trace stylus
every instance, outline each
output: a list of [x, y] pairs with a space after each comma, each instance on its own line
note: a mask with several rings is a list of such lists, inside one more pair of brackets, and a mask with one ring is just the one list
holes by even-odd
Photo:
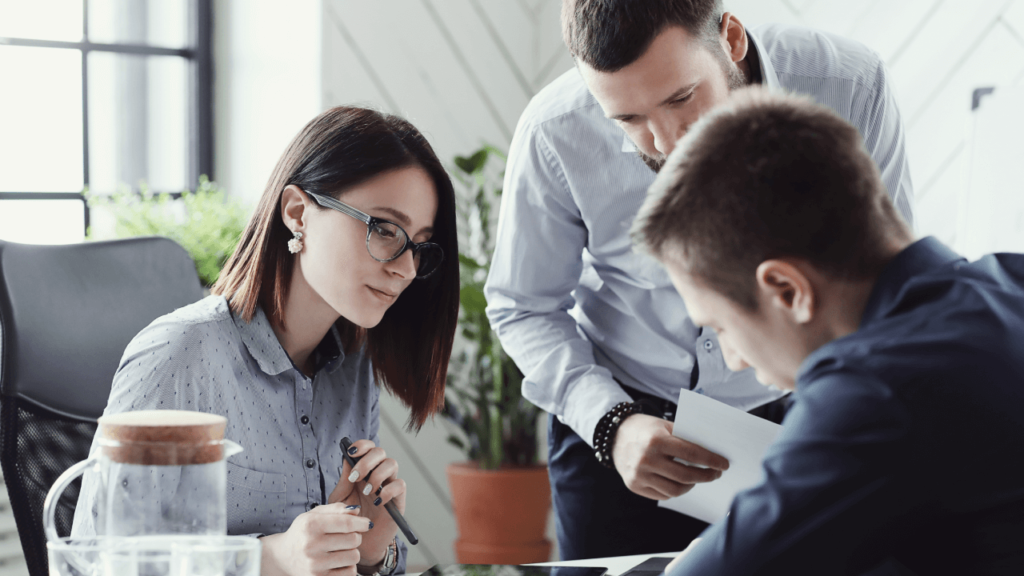
[[[414, 545], [418, 544], [418, 539], [414, 533], [406, 520], [396, 507], [392, 500], [384, 504], [384, 507], [402, 532], [409, 544]], [[350, 455], [348, 451], [352, 444], [351, 440], [347, 436], [341, 439], [340, 443], [344, 458], [348, 462], [350, 466], [354, 468], [360, 458], [355, 458]], [[366, 476], [369, 477], [369, 471]]]

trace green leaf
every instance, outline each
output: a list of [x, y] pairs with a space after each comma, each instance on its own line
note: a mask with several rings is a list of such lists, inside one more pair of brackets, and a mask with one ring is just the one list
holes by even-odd
[[448, 436], [447, 440], [448, 442], [461, 450], [466, 450], [466, 444], [459, 438], [453, 434]]
[[486, 163], [489, 152], [488, 148], [483, 148], [468, 157], [456, 156], [454, 160], [456, 165], [467, 174], [473, 174], [481, 170]]
[[458, 259], [459, 257], [460, 266], [474, 271], [480, 269], [485, 268], [480, 264], [474, 259], [467, 255], [463, 254], [459, 254]]
[[484, 145], [484, 149], [498, 157], [503, 163], [507, 162], [507, 154], [503, 151], [492, 145]]
[[469, 313], [484, 313], [487, 305], [486, 299], [480, 287], [472, 285], [465, 285], [460, 290], [460, 302], [465, 310]]

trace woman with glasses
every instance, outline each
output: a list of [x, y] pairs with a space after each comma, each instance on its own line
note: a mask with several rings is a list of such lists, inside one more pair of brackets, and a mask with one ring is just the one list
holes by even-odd
[[[458, 268], [454, 194], [451, 182], [429, 144], [413, 126], [400, 118], [365, 109], [338, 107], [317, 116], [295, 137], [278, 163], [236, 249], [207, 298], [154, 321], [129, 344], [115, 378], [105, 414], [144, 409], [179, 409], [218, 413], [229, 419], [225, 437], [240, 443], [245, 451], [228, 459], [228, 533], [263, 536], [263, 574], [357, 573], [387, 574], [404, 572], [405, 546], [383, 505], [391, 500], [404, 512], [406, 486], [398, 476], [398, 464], [377, 446], [380, 417], [379, 389], [386, 388], [410, 410], [408, 426], [416, 430], [441, 406], [458, 313]], [[77, 535], [95, 532], [95, 485], [86, 477], [72, 532]], [[353, 471], [344, 461], [338, 441], [347, 436], [355, 440], [351, 454], [361, 458]]]

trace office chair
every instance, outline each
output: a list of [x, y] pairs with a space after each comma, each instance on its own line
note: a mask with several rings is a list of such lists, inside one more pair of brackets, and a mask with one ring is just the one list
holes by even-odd
[[[27, 565], [32, 576], [47, 575], [46, 541], [42, 525], [43, 502], [51, 485], [65, 469], [86, 458], [97, 426], [96, 421], [105, 408], [114, 375], [127, 344], [143, 328], [158, 317], [202, 298], [202, 291], [192, 259], [178, 244], [166, 238], [149, 237], [53, 246], [19, 244], [0, 241], [0, 460]], [[56, 516], [58, 532], [63, 536], [69, 534], [80, 487], [78, 481], [61, 497]]]

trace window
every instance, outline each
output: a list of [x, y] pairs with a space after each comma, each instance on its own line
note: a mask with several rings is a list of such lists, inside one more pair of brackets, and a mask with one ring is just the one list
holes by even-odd
[[179, 192], [197, 182], [199, 174], [212, 174], [212, 101], [211, 0], [0, 0], [0, 133], [0, 239], [28, 243], [60, 243], [81, 241], [89, 224], [89, 211], [82, 192], [87, 188], [95, 194], [111, 193], [124, 184], [136, 189], [142, 180], [155, 192]]

